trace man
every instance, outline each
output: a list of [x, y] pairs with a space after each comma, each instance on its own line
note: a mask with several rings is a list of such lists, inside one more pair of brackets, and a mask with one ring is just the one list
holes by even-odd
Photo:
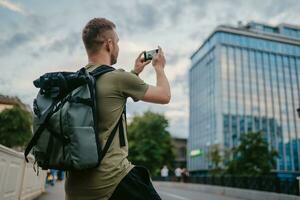
[[[125, 144], [124, 146], [120, 145], [119, 129], [117, 132], [109, 149], [99, 167], [93, 169], [82, 171], [68, 171], [66, 174], [66, 180], [65, 185], [66, 199], [73, 200], [124, 200], [144, 200], [148, 199], [155, 200], [160, 198], [152, 185], [148, 172], [145, 168], [132, 165], [127, 159], [128, 153], [128, 147], [125, 118], [123, 115], [123, 125]], [[112, 130], [117, 124], [126, 103], [126, 99], [130, 97], [135, 101], [141, 100], [143, 101], [164, 104], [169, 103], [171, 97], [170, 88], [167, 78], [164, 71], [165, 61], [164, 55], [160, 47], [158, 52], [151, 61], [156, 72], [156, 86], [148, 85], [137, 76], [143, 71], [145, 66], [151, 62], [143, 60], [142, 53], [136, 58], [134, 68], [130, 73], [120, 69], [105, 74], [98, 79], [96, 84], [99, 121], [99, 137], [102, 147], [105, 143]], [[87, 70], [91, 71], [102, 65], [114, 65], [117, 61], [119, 50], [118, 43], [119, 39], [115, 29], [117, 27], [110, 21], [103, 18], [95, 18], [88, 22], [82, 33], [82, 37], [88, 56], [88, 61]]]
[[182, 169], [179, 167], [178, 166], [175, 170], [176, 181], [179, 182], [181, 181]]
[[169, 170], [165, 164], [161, 170], [161, 177], [162, 177], [164, 181], [168, 181]]

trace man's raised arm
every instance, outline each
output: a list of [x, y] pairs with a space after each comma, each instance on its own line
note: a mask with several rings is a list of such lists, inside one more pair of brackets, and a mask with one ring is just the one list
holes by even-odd
[[164, 71], [165, 63], [166, 63], [165, 59], [164, 54], [161, 48], [159, 46], [159, 50], [157, 54], [155, 54], [152, 60], [152, 64], [155, 70], [156, 74], [156, 86], [149, 85], [149, 86], [142, 100], [148, 102], [164, 104], [168, 104], [169, 103], [171, 98], [171, 94], [169, 82]]
[[[170, 102], [171, 97], [171, 93], [169, 84], [168, 80], [164, 71], [165, 63], [166, 63], [163, 51], [162, 51], [161, 47], [158, 47], [158, 53], [155, 54], [152, 60], [152, 63], [156, 73], [156, 86], [148, 85], [149, 86], [143, 98], [141, 98], [142, 101], [156, 103], [162, 104], [166, 104]], [[151, 60], [145, 61], [143, 57], [142, 59], [143, 52], [140, 54], [135, 61], [135, 65], [134, 70], [130, 71], [133, 73], [137, 75], [139, 75], [143, 70], [145, 66], [149, 64]]]

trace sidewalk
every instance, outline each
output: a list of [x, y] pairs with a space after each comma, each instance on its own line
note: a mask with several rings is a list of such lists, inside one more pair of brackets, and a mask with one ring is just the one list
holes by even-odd
[[[154, 185], [157, 190], [157, 191], [163, 200], [242, 200], [240, 199], [226, 196], [218, 194], [214, 194], [207, 192], [199, 191], [189, 188], [189, 184], [168, 183], [164, 182], [154, 182]], [[58, 182], [53, 186], [47, 185], [46, 188], [45, 192], [39, 197], [34, 200], [64, 200], [65, 197], [64, 192], [64, 181], [60, 182]]]
[[39, 197], [34, 200], [64, 200], [65, 196], [64, 189], [64, 181], [57, 181], [55, 185], [54, 186], [48, 185], [46, 185], [45, 192]]

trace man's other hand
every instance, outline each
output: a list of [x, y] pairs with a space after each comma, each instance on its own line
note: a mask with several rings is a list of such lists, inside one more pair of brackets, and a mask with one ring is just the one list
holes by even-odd
[[152, 63], [153, 67], [154, 65], [155, 70], [160, 70], [164, 69], [166, 61], [164, 55], [164, 54], [160, 46], [158, 46], [158, 53], [157, 53], [153, 56]]

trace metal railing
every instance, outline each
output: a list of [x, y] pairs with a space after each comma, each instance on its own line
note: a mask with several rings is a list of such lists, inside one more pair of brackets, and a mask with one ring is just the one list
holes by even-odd
[[[274, 176], [261, 176], [257, 177], [235, 176], [226, 175], [222, 176], [191, 176], [179, 179], [179, 181], [187, 183], [205, 184], [212, 185], [237, 188], [263, 191], [280, 193], [294, 195], [299, 195], [299, 189], [298, 180], [295, 178], [281, 178]], [[164, 177], [153, 177], [152, 179], [156, 181], [178, 181], [178, 178], [171, 176], [173, 177], [162, 178]]]

